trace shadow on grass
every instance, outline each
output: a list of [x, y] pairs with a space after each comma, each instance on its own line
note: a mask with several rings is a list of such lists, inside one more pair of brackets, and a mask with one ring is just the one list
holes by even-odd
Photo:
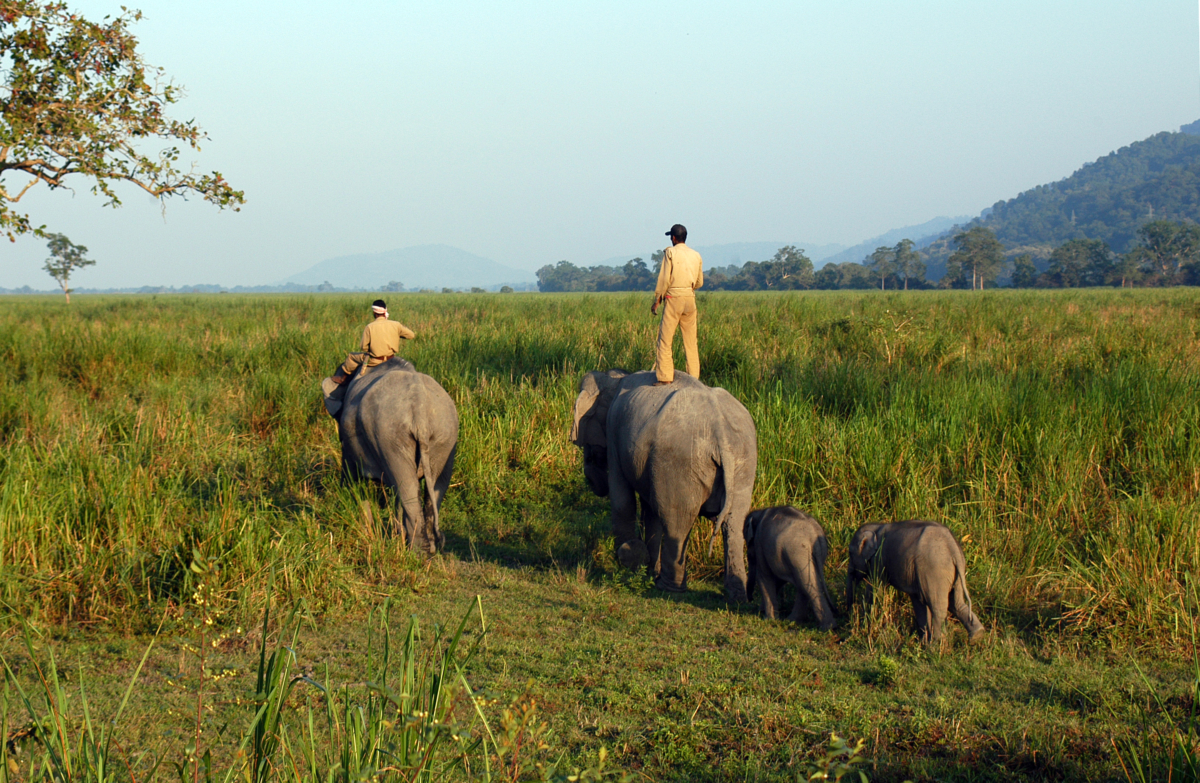
[[[1039, 651], [1054, 649], [1067, 637], [1073, 636], [1063, 618], [1064, 609], [1059, 603], [1048, 603], [1037, 605], [991, 605], [981, 613], [976, 605], [975, 610], [987, 630], [992, 631], [1003, 629], [1006, 633], [1013, 635], [1033, 653], [1041, 658]], [[956, 622], [948, 617], [947, 623]]]
[[1103, 702], [1102, 697], [1098, 694], [1088, 692], [1080, 686], [1072, 684], [1066, 687], [1052, 682], [1035, 681], [1030, 683], [1028, 694], [1029, 699], [1035, 699], [1043, 703], [1055, 705], [1064, 710], [1077, 712], [1085, 715], [1093, 713], [1101, 709]]
[[569, 520], [559, 521], [552, 503], [550, 509], [545, 506], [492, 509], [454, 509], [457, 522], [443, 523], [445, 550], [465, 561], [491, 563], [509, 568], [560, 569], [573, 569], [582, 564], [591, 570], [597, 552], [607, 534], [607, 517], [590, 508], [576, 511]]
[[575, 565], [580, 557], [565, 553], [560, 556], [553, 553], [542, 554], [531, 552], [528, 546], [520, 540], [510, 543], [503, 541], [484, 542], [469, 533], [457, 532], [444, 528], [445, 542], [444, 551], [455, 555], [461, 560], [469, 562], [487, 563], [514, 570], [530, 568], [539, 568], [546, 569], [555, 566]]

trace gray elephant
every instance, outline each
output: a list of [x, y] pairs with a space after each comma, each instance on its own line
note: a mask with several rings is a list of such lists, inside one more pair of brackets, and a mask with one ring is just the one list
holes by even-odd
[[943, 623], [949, 610], [965, 627], [971, 640], [983, 633], [983, 626], [973, 612], [966, 582], [966, 563], [961, 547], [949, 529], [941, 524], [920, 519], [892, 523], [863, 525], [855, 534], [850, 542], [847, 584], [847, 606], [853, 602], [856, 584], [877, 568], [891, 585], [910, 597], [914, 609], [915, 629], [923, 642], [932, 645], [941, 641]]
[[810, 614], [815, 617], [821, 629], [827, 631], [835, 625], [833, 608], [829, 599], [824, 576], [824, 567], [828, 552], [828, 543], [824, 530], [814, 518], [790, 506], [757, 509], [745, 518], [744, 535], [749, 565], [749, 590], [753, 592], [756, 582], [761, 590], [764, 615], [774, 620], [781, 611], [779, 589], [781, 581], [792, 584], [796, 591], [796, 601], [788, 619], [797, 623]]
[[[582, 378], [575, 406], [571, 440], [583, 450], [585, 478], [596, 495], [610, 497], [612, 530], [620, 563], [631, 568], [647, 562], [659, 589], [678, 592], [686, 589], [685, 555], [688, 538], [698, 515], [714, 520], [714, 533], [724, 530], [726, 593], [733, 601], [747, 600], [742, 521], [749, 512], [757, 462], [756, 430], [747, 409], [724, 389], [708, 387], [687, 374], [677, 373], [674, 383], [657, 385], [654, 372], [589, 372]], [[641, 501], [642, 539], [636, 530], [637, 499]]]
[[[445, 539], [440, 527], [439, 510], [452, 476], [459, 426], [456, 408], [450, 396], [432, 377], [418, 372], [408, 361], [394, 357], [382, 364], [358, 373], [340, 388], [328, 377], [322, 384], [326, 406], [337, 422], [342, 448], [342, 473], [352, 480], [363, 476], [382, 481], [395, 491], [406, 544], [429, 555], [441, 549]], [[427, 501], [422, 505], [420, 480], [424, 478]]]

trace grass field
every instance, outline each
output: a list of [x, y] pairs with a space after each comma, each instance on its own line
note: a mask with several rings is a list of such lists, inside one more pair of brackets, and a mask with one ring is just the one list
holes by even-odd
[[443, 508], [448, 554], [422, 564], [379, 533], [380, 492], [340, 483], [335, 425], [324, 413], [317, 384], [357, 341], [371, 297], [78, 297], [71, 307], [45, 298], [6, 299], [0, 309], [0, 599], [9, 609], [5, 656], [18, 658], [16, 617], [31, 617], [71, 670], [95, 676], [97, 699], [124, 686], [106, 680], [166, 615], [167, 632], [133, 708], [154, 712], [160, 682], [190, 632], [197, 581], [190, 565], [203, 562], [207, 614], [230, 635], [221, 655], [249, 655], [231, 640], [262, 611], [273, 571], [276, 602], [304, 600], [316, 623], [305, 635], [317, 661], [351, 660], [365, 612], [390, 595], [428, 620], [457, 618], [475, 593], [482, 595], [492, 643], [473, 663], [483, 686], [514, 699], [532, 682], [560, 748], [579, 758], [606, 743], [618, 763], [651, 779], [790, 780], [797, 761], [831, 731], [868, 739], [875, 779], [1124, 778], [1113, 742], [1183, 719], [1195, 706], [1193, 657], [1200, 551], [1200, 299], [1193, 289], [1135, 291], [716, 294], [700, 296], [702, 376], [745, 402], [759, 430], [756, 506], [790, 503], [812, 512], [830, 534], [829, 580], [838, 594], [851, 532], [863, 522], [924, 516], [946, 522], [964, 542], [974, 607], [990, 631], [984, 645], [964, 649], [961, 629], [944, 657], [916, 651], [899, 632], [906, 609], [885, 594], [871, 611], [851, 607], [834, 636], [767, 623], [719, 597], [718, 560], [691, 554], [694, 594], [668, 599], [612, 567], [606, 501], [588, 493], [568, 432], [577, 379], [587, 369], [650, 367], [654, 328], [645, 295], [405, 295], [393, 297], [392, 314], [419, 333], [404, 355], [444, 385], [459, 406], [460, 444], [453, 487]]

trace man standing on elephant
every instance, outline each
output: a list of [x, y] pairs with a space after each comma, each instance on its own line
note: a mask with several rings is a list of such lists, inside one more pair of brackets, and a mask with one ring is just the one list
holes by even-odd
[[385, 300], [375, 300], [372, 305], [374, 319], [364, 330], [361, 341], [361, 352], [350, 353], [345, 361], [333, 377], [333, 381], [339, 385], [345, 383], [361, 365], [367, 368], [374, 367], [390, 359], [399, 349], [401, 339], [414, 339], [415, 333], [399, 322], [390, 320]]
[[697, 311], [694, 291], [703, 285], [702, 259], [700, 254], [686, 245], [687, 231], [683, 225], [676, 224], [665, 234], [671, 238], [672, 247], [666, 248], [661, 264], [651, 312], [655, 316], [660, 303], [665, 305], [656, 343], [655, 371], [658, 384], [668, 384], [674, 381], [672, 346], [677, 325], [682, 333], [686, 359], [686, 372], [698, 380], [700, 368], [697, 341]]

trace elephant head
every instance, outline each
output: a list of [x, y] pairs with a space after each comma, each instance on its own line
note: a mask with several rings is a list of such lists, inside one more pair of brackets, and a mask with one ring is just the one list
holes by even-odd
[[584, 472], [590, 487], [597, 496], [606, 497], [609, 493], [607, 442], [606, 422], [609, 408], [620, 386], [620, 382], [628, 373], [620, 368], [605, 372], [595, 371], [587, 373], [581, 380], [578, 394], [574, 407], [574, 420], [571, 432], [571, 441], [583, 450]]
[[883, 541], [886, 525], [880, 524], [869, 524], [861, 527], [854, 535], [849, 546], [849, 559], [846, 590], [847, 608], [853, 603], [855, 587], [858, 581], [871, 575], [871, 565]]

